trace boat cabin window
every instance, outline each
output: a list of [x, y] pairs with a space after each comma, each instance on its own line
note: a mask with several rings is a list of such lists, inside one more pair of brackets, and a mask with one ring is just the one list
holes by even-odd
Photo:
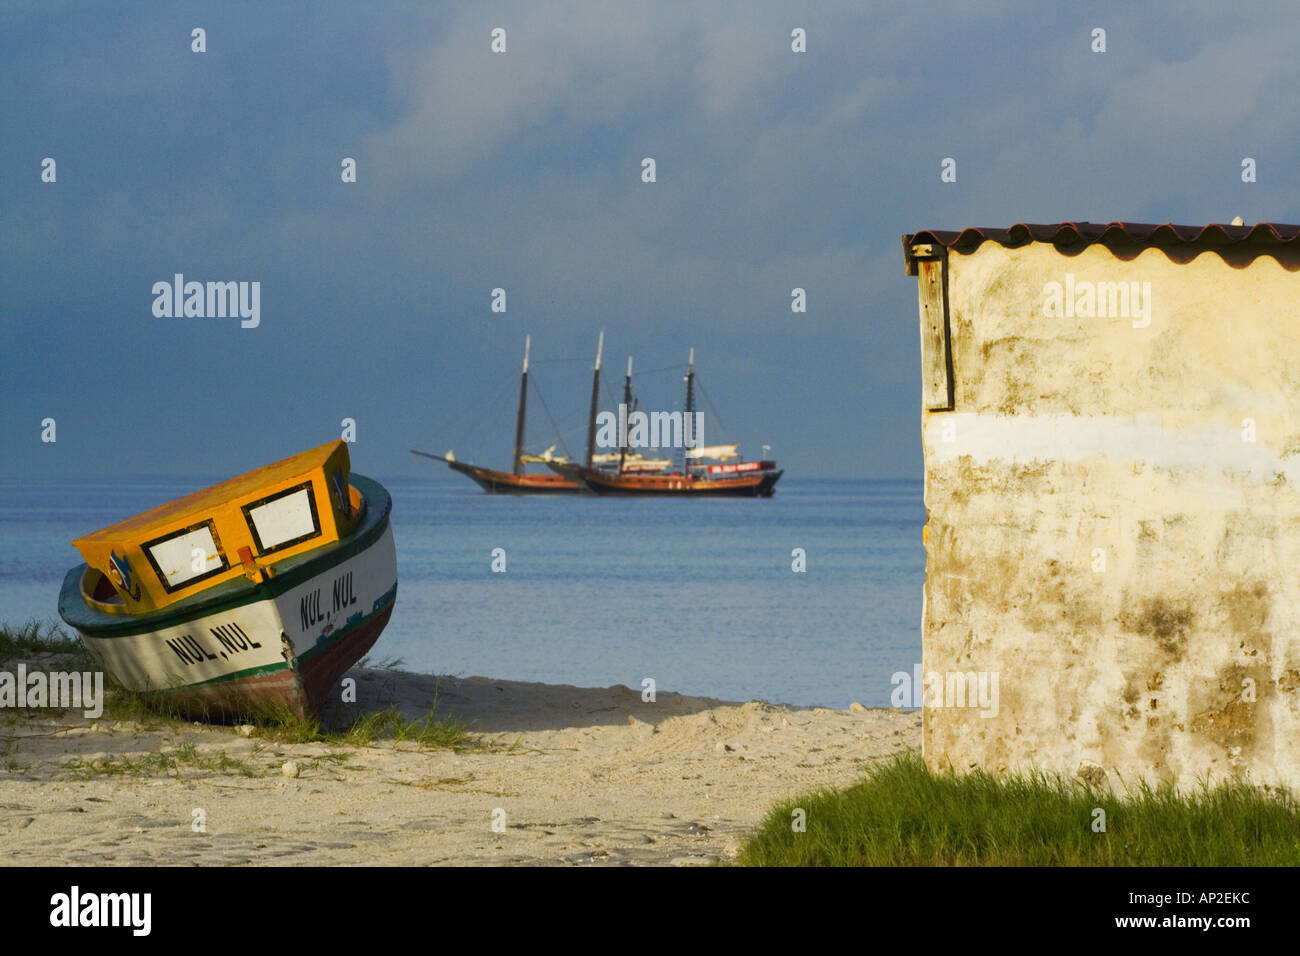
[[292, 546], [319, 535], [321, 528], [310, 481], [243, 506], [242, 510], [260, 556], [269, 554]]
[[225, 571], [229, 565], [219, 546], [212, 520], [206, 520], [183, 530], [145, 543], [143, 547], [144, 552], [167, 592], [171, 593], [181, 588]]

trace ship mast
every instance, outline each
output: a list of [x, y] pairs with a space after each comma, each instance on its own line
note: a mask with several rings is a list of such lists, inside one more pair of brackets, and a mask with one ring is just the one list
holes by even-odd
[[[692, 428], [694, 369], [694, 351], [692, 347], [689, 354], [688, 371], [686, 378], [686, 388], [685, 411], [683, 426], [683, 437], [690, 433], [692, 444], [696, 441], [695, 435], [691, 434]], [[688, 451], [685, 440], [682, 455], [682, 472], [683, 478], [689, 478]]]
[[521, 474], [525, 432], [526, 402], [529, 362], [530, 336], [526, 336], [525, 356], [523, 360], [513, 459], [513, 473], [516, 477]]
[[[627, 371], [625, 382], [624, 401], [625, 414], [630, 417], [632, 406], [632, 390], [631, 386], [633, 361], [631, 356], [628, 356]], [[623, 428], [624, 433], [621, 437], [620, 449], [619, 475], [622, 473], [627, 453], [627, 428]]]
[[596, 424], [598, 407], [601, 358], [603, 350], [603, 330], [599, 334], [597, 354], [594, 367], [593, 382], [591, 396], [586, 456], [586, 467], [589, 469], [593, 467], [593, 458], [595, 450]]

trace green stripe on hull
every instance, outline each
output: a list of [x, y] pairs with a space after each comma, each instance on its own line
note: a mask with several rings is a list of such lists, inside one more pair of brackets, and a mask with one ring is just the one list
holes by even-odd
[[[374, 617], [393, 605], [397, 589], [395, 585], [377, 601], [371, 614], [367, 615], [352, 625], [323, 641], [319, 641], [296, 657], [298, 662], [309, 660], [319, 652], [350, 636], [370, 622]], [[163, 693], [208, 687], [242, 679], [277, 673], [283, 670], [292, 669], [286, 660], [272, 664], [250, 668], [195, 683], [166, 688], [159, 688], [157, 692]]]

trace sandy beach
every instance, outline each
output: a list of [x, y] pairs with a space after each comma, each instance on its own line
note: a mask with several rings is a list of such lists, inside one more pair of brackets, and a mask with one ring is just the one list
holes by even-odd
[[[805, 791], [853, 783], [872, 762], [920, 745], [920, 713], [881, 709], [838, 710], [722, 701], [660, 692], [652, 703], [628, 687], [588, 688], [356, 668], [358, 712], [396, 706], [411, 719], [426, 714], [437, 695], [437, 714], [465, 721], [481, 745], [458, 752], [422, 749], [414, 743], [382, 740], [366, 746], [281, 743], [232, 727], [159, 720], [89, 720], [77, 711], [0, 711], [0, 860], [9, 865], [536, 865], [597, 864], [700, 865], [728, 859], [774, 803]], [[31, 654], [28, 667], [53, 666]]]

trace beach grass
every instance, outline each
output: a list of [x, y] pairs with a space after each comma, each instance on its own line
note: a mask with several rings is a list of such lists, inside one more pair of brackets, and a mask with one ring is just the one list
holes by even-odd
[[369, 655], [361, 658], [355, 666], [359, 668], [366, 668], [379, 670], [396, 671], [401, 671], [405, 666], [406, 661], [402, 658], [386, 658], [379, 661], [372, 661]]
[[106, 673], [105, 684], [103, 719], [118, 721], [132, 721], [148, 728], [154, 728], [166, 723], [186, 723], [191, 721], [191, 716], [177, 707], [168, 697], [135, 690], [123, 686]]
[[367, 746], [380, 739], [411, 742], [425, 749], [461, 749], [475, 745], [476, 739], [463, 723], [452, 719], [436, 717], [436, 707], [418, 718], [406, 718], [394, 705], [384, 710], [372, 712], [361, 716], [345, 731], [330, 740], [334, 743], [356, 746]]
[[[360, 747], [371, 746], [385, 740], [413, 742], [424, 749], [469, 749], [478, 746], [478, 738], [460, 721], [436, 716], [436, 707], [417, 717], [406, 717], [394, 704], [384, 709], [359, 715], [348, 724], [340, 726], [314, 715], [299, 715], [285, 708], [283, 712], [263, 711], [226, 722], [246, 726], [246, 735], [280, 743], [299, 744], [315, 743]], [[147, 727], [162, 721], [191, 723], [195, 715], [177, 709], [166, 696], [133, 691], [111, 682], [105, 693], [105, 717], [117, 720], [133, 720]]]
[[264, 776], [267, 772], [238, 757], [233, 757], [224, 751], [213, 753], [201, 753], [189, 742], [173, 749], [149, 753], [134, 757], [128, 755], [99, 759], [76, 758], [64, 764], [64, 769], [76, 779], [90, 779], [101, 775], [118, 776], [179, 776], [188, 770], [220, 774], [236, 774], [248, 777]]
[[262, 717], [252, 722], [252, 735], [286, 743], [319, 743], [362, 747], [371, 746], [382, 740], [411, 741], [426, 749], [456, 749], [474, 746], [476, 739], [461, 722], [439, 717], [432, 711], [418, 717], [408, 718], [393, 705], [385, 709], [360, 715], [350, 724], [339, 729], [328, 729], [318, 718], [289, 715], [278, 717]]
[[737, 866], [1300, 866], [1300, 804], [1290, 791], [1225, 782], [1185, 792], [1136, 780], [1120, 793], [1054, 774], [1034, 772], [995, 778], [981, 770], [962, 775], [930, 772], [914, 751], [875, 766], [861, 783], [844, 790], [823, 790], [784, 802], [771, 811], [737, 855]]
[[0, 624], [0, 661], [22, 653], [60, 654], [89, 660], [89, 655], [81, 641], [76, 636], [68, 636], [59, 626], [32, 620], [24, 625], [16, 627]]
[[[267, 716], [252, 720], [253, 734], [280, 742], [297, 743], [316, 742], [344, 746], [367, 747], [384, 740], [414, 743], [422, 749], [475, 749], [485, 745], [478, 736], [470, 732], [466, 724], [453, 718], [437, 716], [438, 700], [436, 687], [431, 709], [418, 717], [408, 717], [393, 703], [383, 709], [361, 714], [346, 722], [341, 721], [337, 708], [322, 718], [314, 715], [300, 716], [289, 713]], [[357, 667], [369, 666], [376, 669], [399, 671], [403, 661], [394, 659], [375, 665], [364, 657]]]

